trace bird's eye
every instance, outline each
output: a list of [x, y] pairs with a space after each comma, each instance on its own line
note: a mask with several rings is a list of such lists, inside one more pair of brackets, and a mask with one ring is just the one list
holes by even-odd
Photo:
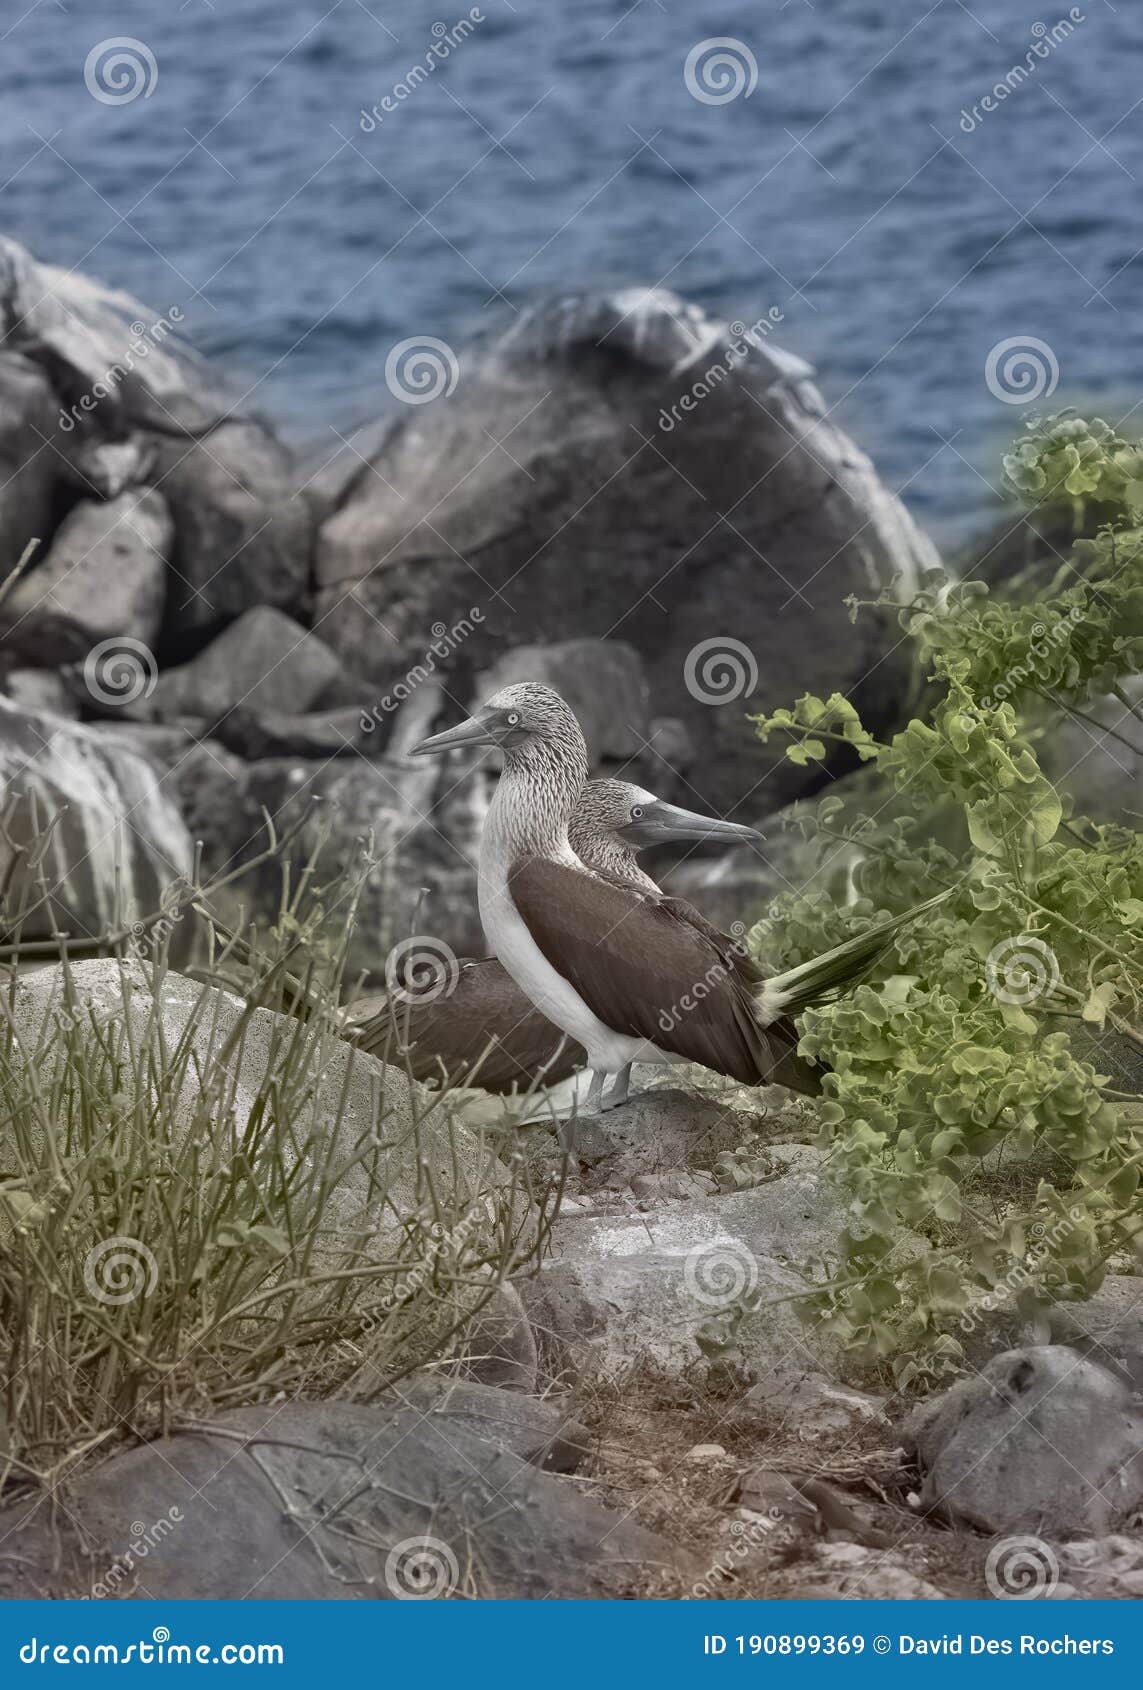
[[644, 812], [643, 808], [639, 806], [634, 806], [631, 811], [631, 820], [637, 820], [642, 819]]
[[512, 711], [507, 714], [506, 720], [508, 725], [512, 727], [519, 725], [520, 721], [520, 716], [518, 712]]

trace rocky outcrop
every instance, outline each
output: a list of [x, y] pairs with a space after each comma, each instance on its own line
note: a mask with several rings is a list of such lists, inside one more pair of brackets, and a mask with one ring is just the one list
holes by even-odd
[[317, 523], [306, 493], [297, 488], [291, 455], [262, 422], [244, 420], [224, 423], [201, 442], [188, 445], [184, 437], [157, 443], [155, 474], [174, 515], [176, 539], [174, 563], [177, 575], [170, 592], [167, 628], [171, 641], [178, 641], [198, 631], [221, 627], [257, 604], [294, 612], [305, 604]]
[[160, 316], [137, 301], [74, 272], [39, 263], [18, 243], [0, 236], [0, 324], [5, 350], [0, 357], [0, 456], [4, 489], [0, 507], [12, 568], [31, 537], [50, 546], [56, 525], [75, 501], [157, 489], [173, 518], [162, 634], [163, 646], [176, 654], [257, 604], [297, 610], [309, 597], [317, 517], [308, 495], [298, 485], [292, 454], [263, 422], [233, 414], [223, 382], [179, 337], [180, 312]]
[[827, 416], [809, 367], [758, 337], [736, 358], [727, 327], [665, 292], [570, 295], [526, 312], [504, 332], [464, 349], [454, 392], [408, 409], [348, 486], [322, 530], [317, 581], [321, 632], [362, 672], [388, 685], [421, 661], [435, 625], [450, 627], [477, 605], [482, 618], [448, 659], [453, 696], [469, 695], [471, 679], [516, 646], [579, 637], [622, 639], [642, 654], [655, 707], [682, 719], [696, 747], [702, 799], [725, 814], [766, 775], [769, 804], [804, 788], [805, 772], [760, 753], [744, 716], [806, 690], [851, 692], [872, 726], [900, 719], [905, 671], [888, 654], [896, 635], [873, 615], [852, 626], [842, 601], [850, 591], [867, 597], [899, 573], [904, 593], [936, 555], [864, 456]]

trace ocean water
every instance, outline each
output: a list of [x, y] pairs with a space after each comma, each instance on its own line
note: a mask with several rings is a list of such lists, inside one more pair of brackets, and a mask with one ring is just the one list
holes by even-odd
[[[1143, 200], [1143, 18], [1131, 0], [1034, 10], [1016, 0], [778, 0], [736, 5], [674, 0], [484, 0], [474, 16], [453, 0], [7, 0], [0, 18], [0, 226], [47, 259], [131, 289], [160, 314], [178, 306], [194, 343], [232, 367], [256, 404], [296, 439], [318, 442], [390, 406], [384, 359], [396, 340], [430, 334], [458, 347], [467, 334], [552, 289], [577, 284], [663, 284], [747, 324], [775, 307], [783, 314], [775, 339], [815, 363], [828, 402], [939, 541], [953, 542], [984, 522], [996, 504], [999, 454], [1041, 386], [1043, 405], [1079, 404], [1129, 425], [1143, 421]], [[114, 37], [132, 37], [146, 93], [114, 104], [88, 54]], [[685, 70], [692, 48], [730, 37], [743, 91], [728, 101], [695, 98], [731, 88]], [[1033, 337], [1030, 359], [988, 383], [991, 349]], [[409, 87], [444, 28], [456, 45]], [[1014, 68], [1003, 99], [980, 103]]]

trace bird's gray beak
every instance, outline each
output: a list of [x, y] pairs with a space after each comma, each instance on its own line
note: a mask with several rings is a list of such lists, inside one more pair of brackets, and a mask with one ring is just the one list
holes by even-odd
[[641, 848], [668, 841], [693, 840], [758, 844], [765, 836], [748, 826], [698, 814], [661, 801], [646, 806], [643, 817], [623, 825], [616, 830], [626, 841]]
[[484, 713], [464, 720], [453, 727], [424, 740], [410, 748], [408, 754], [412, 756], [436, 755], [458, 748], [497, 743], [496, 720]]

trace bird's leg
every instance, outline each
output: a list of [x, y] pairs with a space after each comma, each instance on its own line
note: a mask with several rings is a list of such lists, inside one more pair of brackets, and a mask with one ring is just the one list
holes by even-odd
[[592, 1069], [592, 1076], [587, 1096], [580, 1114], [593, 1116], [601, 1113], [603, 1088], [607, 1075], [605, 1070]]
[[629, 1062], [617, 1073], [612, 1087], [607, 1096], [600, 1101], [600, 1108], [605, 1111], [627, 1103], [632, 1066]]

